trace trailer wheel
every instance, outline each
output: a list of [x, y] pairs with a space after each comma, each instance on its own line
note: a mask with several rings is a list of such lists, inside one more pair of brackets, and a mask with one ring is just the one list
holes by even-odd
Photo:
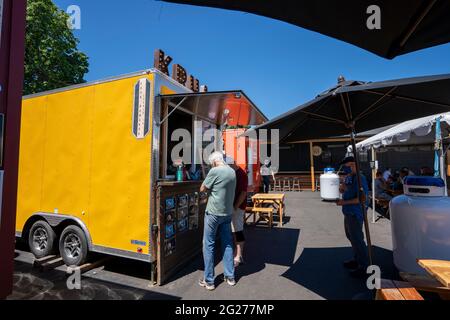
[[46, 221], [40, 220], [34, 223], [30, 229], [29, 233], [28, 240], [29, 247], [31, 251], [36, 258], [42, 258], [51, 254], [54, 252], [54, 246], [56, 237], [56, 233]]
[[86, 237], [82, 229], [74, 225], [70, 225], [64, 229], [61, 235], [59, 243], [59, 249], [60, 255], [67, 266], [79, 266], [83, 265], [86, 261], [88, 253], [88, 245]]

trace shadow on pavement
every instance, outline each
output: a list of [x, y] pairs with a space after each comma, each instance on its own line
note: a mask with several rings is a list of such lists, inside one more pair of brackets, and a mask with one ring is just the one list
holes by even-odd
[[252, 227], [248, 227], [245, 232], [246, 237], [245, 258], [249, 263], [266, 263], [285, 266], [291, 266], [294, 262], [296, 250], [300, 234], [300, 229], [293, 229], [285, 227], [281, 228], [270, 228], [263, 226], [256, 226]]
[[[300, 229], [280, 228], [270, 228], [263, 226], [249, 226], [245, 230], [246, 243], [244, 253], [245, 264], [236, 269], [236, 279], [238, 280], [242, 277], [259, 272], [265, 268], [266, 263], [285, 266], [291, 266], [294, 262], [296, 249], [300, 233]], [[199, 270], [203, 270], [203, 258], [200, 253], [195, 259], [168, 281], [171, 282], [190, 274]], [[220, 249], [220, 245], [216, 249], [216, 258], [215, 256], [216, 265], [221, 262]], [[217, 277], [219, 284], [221, 276], [220, 273]]]
[[42, 273], [33, 269], [30, 264], [16, 261], [15, 266], [13, 294], [8, 298], [12, 300], [164, 300], [179, 300], [179, 297], [159, 293], [148, 290], [144, 290], [124, 285], [120, 285], [106, 281], [83, 277], [81, 279], [81, 290], [69, 290], [66, 283], [67, 279], [66, 273], [58, 270], [53, 270]]
[[294, 262], [296, 250], [300, 234], [300, 229], [280, 228], [274, 228], [270, 229], [263, 226], [247, 227], [246, 234], [247, 241], [246, 244], [244, 257], [246, 263], [236, 269], [236, 276], [237, 280], [243, 277], [259, 272], [265, 268], [266, 264], [269, 264], [285, 266], [292, 266]]
[[[352, 257], [352, 251], [350, 247], [340, 247], [338, 248], [305, 248], [299, 258], [291, 268], [286, 272], [282, 276], [295, 282], [326, 299], [337, 300], [360, 299], [372, 299], [372, 294], [367, 288], [365, 280], [352, 278], [341, 263]], [[392, 251], [375, 246], [373, 247], [374, 263], [380, 267], [382, 274], [382, 278], [393, 279], [397, 279], [396, 272], [393, 263]]]

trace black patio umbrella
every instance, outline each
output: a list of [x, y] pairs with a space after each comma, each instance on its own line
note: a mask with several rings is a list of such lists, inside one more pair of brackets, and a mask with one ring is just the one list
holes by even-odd
[[[450, 111], [450, 73], [445, 75], [429, 76], [369, 83], [365, 83], [357, 81], [347, 81], [341, 76], [338, 81], [338, 85], [320, 94], [314, 99], [274, 119], [247, 132], [249, 136], [254, 130], [267, 129], [280, 129], [280, 142], [293, 142], [321, 138], [346, 135], [350, 133], [353, 149], [356, 150], [355, 142], [356, 134], [377, 128], [390, 125], [417, 118]], [[361, 204], [364, 214], [364, 222], [369, 251], [370, 261], [372, 264], [372, 256], [370, 234], [365, 203], [361, 200]], [[361, 180], [358, 157], [356, 156], [359, 196], [362, 196]]]
[[[228, 9], [247, 12], [280, 20], [353, 44], [383, 57], [391, 59], [399, 55], [442, 44], [450, 41], [450, 1], [445, 0], [308, 0], [171, 0], [162, 0], [169, 2]], [[378, 16], [380, 20], [372, 20]]]

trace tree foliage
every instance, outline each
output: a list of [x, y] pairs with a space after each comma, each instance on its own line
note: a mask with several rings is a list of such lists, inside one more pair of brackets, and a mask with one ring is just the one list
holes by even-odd
[[28, 0], [27, 4], [25, 68], [24, 94], [30, 94], [54, 89], [71, 85], [85, 82], [84, 76], [88, 71], [88, 57], [77, 49], [79, 41], [74, 35], [67, 22], [69, 17], [65, 12], [57, 8], [55, 4], [50, 0]]

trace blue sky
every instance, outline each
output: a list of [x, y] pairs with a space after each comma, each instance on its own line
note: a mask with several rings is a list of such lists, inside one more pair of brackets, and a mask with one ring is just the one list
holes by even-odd
[[334, 85], [341, 74], [351, 80], [373, 81], [434, 74], [450, 73], [450, 44], [445, 45], [402, 56], [390, 61], [353, 46], [286, 23], [245, 13], [165, 3], [153, 0], [110, 1], [106, 0], [53, 0], [63, 10], [73, 3], [81, 8], [82, 28], [74, 32], [80, 40], [79, 48], [89, 56], [90, 70], [85, 79], [90, 81], [153, 67], [153, 49], [161, 48], [203, 83], [208, 85], [210, 91], [234, 89], [243, 89], [268, 117], [272, 118], [315, 97], [318, 93]]

